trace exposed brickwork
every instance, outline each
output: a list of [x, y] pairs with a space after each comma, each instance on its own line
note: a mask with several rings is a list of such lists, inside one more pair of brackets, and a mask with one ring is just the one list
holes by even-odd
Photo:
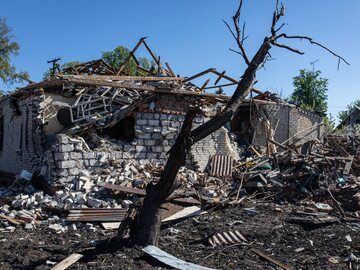
[[13, 103], [9, 97], [3, 98], [0, 105], [4, 119], [4, 128], [3, 149], [0, 153], [0, 171], [11, 173], [17, 173], [23, 169], [31, 170], [39, 164], [44, 151], [44, 135], [42, 131], [43, 121], [42, 117], [43, 111], [41, 103], [44, 99], [44, 95], [33, 95], [22, 100], [18, 100], [16, 105]]
[[[322, 118], [320, 116], [292, 106], [284, 104], [270, 104], [266, 105], [259, 105], [259, 108], [262, 108], [266, 113], [270, 120], [271, 125], [275, 132], [274, 137], [275, 141], [281, 143], [292, 137], [296, 135], [294, 138], [300, 138], [306, 135], [313, 136], [316, 138], [320, 139], [324, 131], [320, 126], [313, 132], [309, 133], [312, 127], [317, 124], [322, 122]], [[254, 144], [258, 146], [266, 146], [266, 134], [263, 121], [258, 121], [256, 128], [255, 136], [254, 140]]]

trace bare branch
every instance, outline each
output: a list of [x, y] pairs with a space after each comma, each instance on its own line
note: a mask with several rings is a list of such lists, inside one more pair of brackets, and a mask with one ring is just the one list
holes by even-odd
[[242, 31], [241, 43], [245, 42], [244, 41], [248, 36], [245, 37], [245, 27], [246, 23], [244, 21]]
[[276, 33], [280, 30], [281, 30], [282, 27], [289, 24], [285, 23], [282, 23], [282, 25], [275, 30], [275, 34]]
[[283, 37], [283, 38], [292, 39], [298, 39], [303, 40], [303, 39], [308, 41], [312, 44], [316, 45], [324, 49], [333, 55], [338, 58], [339, 61], [338, 66], [339, 68], [339, 64], [341, 61], [347, 64], [348, 65], [350, 65], [345, 59], [328, 48], [320, 43], [315, 41], [311, 38], [306, 36], [288, 36], [287, 34], [283, 33], [276, 37], [275, 40], [276, 40]]
[[234, 38], [236, 40], [237, 39], [233, 31], [228, 23], [223, 19], [222, 20], [225, 24]]
[[244, 59], [247, 65], [251, 64], [247, 56], [245, 49], [243, 45], [244, 38], [245, 22], [243, 25], [243, 33], [240, 29], [239, 25], [241, 12], [241, 8], [243, 3], [243, 0], [240, 0], [239, 8], [233, 17], [233, 22], [235, 27], [236, 33], [236, 39], [238, 46], [240, 49], [242, 53]]
[[244, 55], [240, 52], [233, 49], [229, 48], [229, 50], [236, 53], [241, 55], [242, 56]]
[[281, 6], [279, 10], [279, 1], [277, 0], [276, 2], [276, 6], [275, 10], [273, 14], [271, 30], [272, 36], [275, 37], [277, 31], [278, 31], [286, 24], [281, 25], [277, 30], [276, 28], [276, 24], [279, 20], [281, 17], [285, 15], [285, 8], [283, 4], [281, 2]]
[[223, 21], [226, 25], [229, 30], [236, 41], [239, 48], [241, 52], [240, 54], [243, 58], [246, 64], [249, 65], [250, 61], [244, 48], [243, 43], [246, 40], [247, 36], [245, 38], [244, 30], [245, 32], [245, 23], [243, 24], [242, 31], [241, 31], [239, 26], [241, 13], [242, 3], [243, 5], [243, 0], [240, 0], [240, 3], [238, 8], [235, 14], [232, 18], [234, 24], [235, 30], [236, 31], [233, 31], [228, 23], [224, 20]]
[[297, 53], [301, 55], [305, 54], [303, 53], [305, 52], [300, 51], [297, 49], [292, 48], [286, 45], [277, 43], [275, 42], [273, 42], [273, 45], [281, 48], [284, 48], [291, 51], [295, 53]]

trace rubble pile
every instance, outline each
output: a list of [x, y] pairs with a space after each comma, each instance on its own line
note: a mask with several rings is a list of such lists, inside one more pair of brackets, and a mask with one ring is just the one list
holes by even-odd
[[[33, 173], [24, 170], [16, 179], [10, 187], [4, 187], [0, 188], [0, 193], [6, 200], [0, 202], [0, 223], [2, 226], [0, 230], [11, 232], [16, 228], [10, 224], [16, 225], [23, 224], [26, 229], [34, 229], [36, 225], [48, 225], [49, 229], [60, 233], [72, 228], [72, 225], [64, 219], [52, 213], [57, 212], [63, 216], [70, 209], [93, 208], [122, 208], [127, 209], [132, 204], [139, 201], [139, 197], [135, 194], [131, 194], [123, 196], [113, 196], [111, 189], [105, 186], [109, 184], [118, 187], [132, 188], [138, 190], [144, 190], [148, 181], [157, 181], [164, 167], [150, 164], [142, 165], [133, 160], [125, 160], [109, 159], [103, 155], [95, 170], [91, 171], [84, 169], [79, 171], [77, 176], [68, 181], [68, 178], [61, 178], [57, 181], [52, 183], [56, 190], [53, 195], [46, 194], [46, 192], [38, 190], [32, 186]], [[182, 191], [192, 188], [190, 184], [196, 180], [196, 173], [183, 167], [179, 174], [179, 184], [183, 187]], [[84, 227], [93, 230], [94, 227], [89, 225]]]
[[[251, 146], [240, 151], [241, 158], [234, 163], [231, 177], [221, 177], [204, 174], [196, 178], [196, 185], [193, 185], [199, 200], [210, 205], [217, 204], [230, 205], [243, 203], [252, 199], [254, 194], [273, 197], [278, 203], [316, 200], [319, 204], [313, 203], [314, 209], [322, 210], [331, 208], [344, 214], [340, 205], [343, 203], [347, 210], [355, 211], [360, 210], [360, 184], [359, 163], [358, 139], [353, 137], [335, 136], [329, 136], [322, 142], [316, 140], [290, 144], [282, 144], [272, 141], [277, 147], [277, 152], [270, 156], [262, 155]], [[332, 208], [326, 203], [335, 204]], [[339, 205], [336, 200], [341, 200]], [[321, 205], [321, 201], [326, 202]]]
[[[360, 209], [360, 180], [357, 174], [351, 174], [358, 171], [358, 152], [352, 146], [359, 141], [355, 138], [328, 137], [324, 143], [316, 142], [307, 142], [299, 146], [277, 144], [278, 149], [285, 150], [274, 153], [272, 157], [261, 156], [253, 147], [241, 151], [242, 158], [234, 164], [232, 174], [225, 177], [215, 176], [208, 173], [197, 173], [184, 167], [179, 171], [178, 180], [178, 187], [173, 196], [192, 197], [202, 202], [203, 206], [218, 204], [239, 204], [247, 200], [251, 200], [254, 191], [266, 193], [273, 192], [277, 194], [275, 198], [280, 201], [296, 201], [306, 198], [315, 200], [328, 193], [347, 190], [351, 197], [346, 199], [351, 201], [352, 208], [356, 210]], [[30, 229], [36, 224], [50, 224], [49, 229], [54, 227], [53, 223], [63, 224], [68, 229], [66, 221], [56, 215], [52, 215], [50, 209], [63, 210], [85, 208], [127, 208], [135, 202], [138, 206], [142, 193], [131, 192], [124, 196], [117, 196], [111, 193], [111, 189], [132, 188], [143, 191], [149, 181], [157, 181], [161, 174], [163, 167], [150, 164], [141, 164], [131, 159], [121, 160], [104, 155], [100, 155], [98, 160], [94, 159], [94, 167], [92, 171], [82, 169], [77, 171], [77, 175], [70, 178], [61, 178], [52, 183], [56, 190], [52, 196], [33, 187], [31, 183], [32, 173], [25, 171], [20, 175], [10, 187], [1, 187], [0, 194], [10, 202], [1, 206], [1, 214], [16, 222], [24, 222], [25, 228]], [[314, 207], [323, 210], [333, 210], [328, 204], [319, 202]], [[7, 218], [2, 223], [2, 230], [14, 231]], [[85, 142], [71, 138], [78, 148], [87, 147]], [[70, 139], [62, 134], [62, 142]], [[68, 154], [72, 155], [77, 154], [73, 148]], [[306, 154], [300, 154], [301, 148], [303, 152], [306, 144]], [[60, 164], [69, 162], [59, 160]]]

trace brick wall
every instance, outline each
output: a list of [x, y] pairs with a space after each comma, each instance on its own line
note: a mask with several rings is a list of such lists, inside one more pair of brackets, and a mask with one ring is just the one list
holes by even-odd
[[15, 174], [20, 172], [24, 169], [32, 170], [40, 163], [44, 150], [44, 135], [42, 129], [43, 121], [42, 117], [43, 109], [41, 102], [45, 99], [43, 95], [34, 95], [21, 100], [17, 100], [17, 106], [12, 102], [10, 97], [4, 97], [1, 102], [0, 107], [4, 121], [3, 149], [0, 153], [0, 171]]
[[[275, 132], [274, 137], [275, 141], [281, 143], [292, 137], [296, 135], [294, 138], [300, 138], [304, 136], [313, 136], [316, 138], [321, 139], [324, 129], [320, 126], [313, 131], [309, 133], [312, 127], [317, 124], [322, 122], [322, 118], [319, 116], [310, 112], [292, 106], [281, 104], [265, 104], [259, 105], [258, 103], [259, 109], [265, 110], [269, 118], [271, 125]], [[263, 121], [258, 121], [256, 124], [256, 130], [253, 143], [258, 146], [265, 146], [267, 139]]]
[[[263, 109], [266, 113], [270, 121], [271, 125], [275, 132], [274, 137], [275, 141], [281, 143], [287, 139], [289, 135], [289, 123], [292, 123], [293, 121], [291, 118], [290, 109], [288, 106], [278, 105], [260, 105], [258, 109]], [[263, 121], [258, 121], [256, 124], [256, 130], [253, 143], [258, 146], [265, 146], [267, 139]]]

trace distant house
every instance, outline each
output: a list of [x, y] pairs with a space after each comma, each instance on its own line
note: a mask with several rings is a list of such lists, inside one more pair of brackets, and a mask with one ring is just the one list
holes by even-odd
[[341, 128], [346, 126], [351, 127], [353, 127], [357, 125], [360, 125], [360, 108], [356, 106], [355, 105], [355, 109], [342, 121], [341, 122], [338, 126], [338, 128]]

